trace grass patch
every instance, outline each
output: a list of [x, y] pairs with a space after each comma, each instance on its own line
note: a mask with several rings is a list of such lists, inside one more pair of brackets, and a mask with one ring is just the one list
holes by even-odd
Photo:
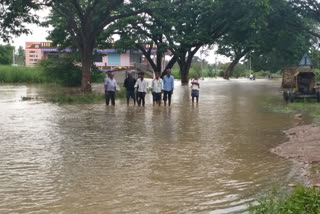
[[[81, 69], [67, 62], [53, 63], [49, 61], [43, 61], [39, 66], [31, 67], [22, 66], [0, 65], [0, 83], [56, 83], [67, 87], [80, 86], [81, 82]], [[105, 75], [106, 74], [95, 69], [92, 73], [92, 82], [103, 82]]]
[[253, 214], [286, 214], [290, 213], [295, 214], [316, 214], [320, 213], [320, 190], [313, 188], [309, 188], [302, 186], [297, 186], [291, 194], [281, 195], [276, 191], [273, 191], [263, 199], [259, 201], [259, 205], [256, 206], [250, 205], [249, 211]]
[[314, 122], [318, 124], [320, 124], [320, 103], [319, 103], [314, 100], [306, 99], [308, 100], [299, 99], [301, 100], [297, 99], [294, 103], [290, 103], [286, 104], [284, 101], [271, 97], [264, 97], [260, 102], [263, 108], [269, 111], [277, 113], [283, 113], [302, 114], [306, 114], [312, 117]]
[[79, 93], [81, 94], [67, 95], [58, 95], [52, 96], [45, 98], [45, 101], [60, 104], [83, 104], [102, 103], [105, 99], [105, 98], [104, 94], [100, 93]]
[[[90, 104], [101, 103], [105, 102], [105, 94], [103, 93], [94, 92], [92, 93], [84, 93], [57, 95], [53, 95], [48, 97], [44, 99], [45, 101], [60, 104]], [[116, 99], [121, 99], [126, 97], [126, 92], [125, 88], [122, 88], [116, 92]]]
[[0, 82], [5, 83], [47, 83], [51, 82], [45, 74], [44, 70], [40, 67], [32, 67], [18, 66], [4, 65], [0, 65]]

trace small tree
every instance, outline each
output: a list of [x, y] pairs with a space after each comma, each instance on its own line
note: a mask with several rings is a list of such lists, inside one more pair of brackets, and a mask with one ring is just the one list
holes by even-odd
[[13, 57], [13, 47], [9, 45], [0, 45], [0, 64], [6, 64], [4, 65], [12, 64], [13, 60], [12, 61]]

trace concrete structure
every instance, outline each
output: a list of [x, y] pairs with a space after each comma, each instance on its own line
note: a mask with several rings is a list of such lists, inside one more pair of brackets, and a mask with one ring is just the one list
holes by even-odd
[[[95, 50], [96, 54], [94, 56], [94, 63], [99, 69], [104, 70], [132, 70], [148, 72], [153, 72], [152, 68], [148, 62], [140, 51], [127, 51], [124, 53], [120, 53], [113, 49], [99, 49]], [[34, 66], [38, 64], [40, 60], [47, 59], [51, 57], [60, 57], [72, 51], [70, 49], [66, 49], [60, 50], [56, 47], [52, 47], [52, 42], [26, 42], [26, 55], [25, 53], [26, 61], [26, 66]], [[156, 47], [152, 51], [153, 55], [154, 53], [153, 59], [156, 60]], [[165, 68], [165, 60], [163, 57], [162, 62], [162, 67]]]

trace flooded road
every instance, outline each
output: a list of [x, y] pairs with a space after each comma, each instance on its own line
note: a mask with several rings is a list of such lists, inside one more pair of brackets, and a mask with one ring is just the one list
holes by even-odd
[[282, 98], [279, 92], [280, 82], [263, 80], [252, 81], [242, 80], [225, 81], [221, 80], [206, 80], [201, 82], [200, 101], [199, 105], [191, 105], [189, 87], [177, 86], [173, 96], [173, 102], [171, 108], [159, 107], [152, 108], [151, 95], [147, 95], [146, 108], [127, 107], [124, 100], [116, 101], [116, 108], [107, 107], [103, 104], [85, 105], [58, 105], [36, 101], [21, 101], [21, 96], [35, 96], [44, 94], [51, 89], [39, 86], [0, 85], [0, 213], [36, 214], [51, 213], [69, 214], [74, 213], [207, 213], [239, 213], [247, 211], [247, 204], [268, 191], [275, 185], [285, 186], [290, 182], [296, 181], [296, 173], [291, 163], [270, 153], [269, 149], [286, 140], [281, 131], [293, 126], [295, 122], [292, 115], [278, 114], [265, 111], [260, 104], [261, 99], [266, 96]]

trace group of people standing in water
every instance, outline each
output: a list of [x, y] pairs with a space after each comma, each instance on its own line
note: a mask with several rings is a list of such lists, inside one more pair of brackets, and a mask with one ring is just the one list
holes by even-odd
[[[174, 78], [171, 74], [171, 70], [167, 68], [166, 73], [161, 79], [160, 73], [155, 73], [155, 77], [152, 81], [151, 87], [153, 99], [153, 106], [157, 105], [161, 106], [162, 94], [163, 96], [164, 105], [171, 106], [171, 99], [174, 89]], [[147, 82], [144, 77], [144, 73], [140, 72], [138, 75], [138, 80], [134, 79], [131, 73], [128, 73], [128, 75], [124, 82], [124, 86], [126, 89], [126, 94], [127, 104], [129, 107], [130, 99], [133, 99], [134, 105], [138, 104], [138, 106], [145, 106], [145, 96], [149, 87]], [[117, 85], [117, 83], [112, 72], [108, 72], [106, 77], [104, 81], [105, 97], [107, 107], [110, 103], [115, 106], [115, 96]], [[192, 91], [191, 93], [192, 99], [193, 103], [195, 97], [198, 104], [199, 97], [199, 93], [200, 85], [197, 73], [191, 81], [191, 87]]]

